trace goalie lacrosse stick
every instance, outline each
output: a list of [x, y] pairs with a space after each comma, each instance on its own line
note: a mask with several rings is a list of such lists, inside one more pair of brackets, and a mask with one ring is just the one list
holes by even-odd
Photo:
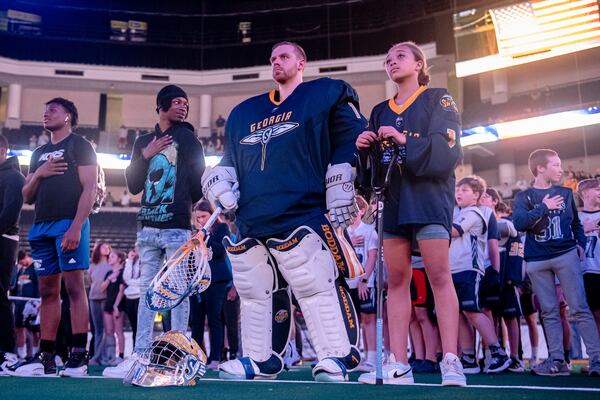
[[[209, 264], [210, 252], [206, 245], [210, 236], [208, 232], [222, 211], [222, 207], [218, 206], [204, 226], [195, 236], [178, 248], [164, 264], [152, 281], [146, 293], [146, 304], [151, 311], [167, 311], [177, 306], [187, 297], [193, 294], [203, 292], [210, 285], [211, 273]], [[236, 183], [231, 190], [236, 191]]]
[[384, 264], [383, 245], [383, 222], [384, 206], [386, 191], [389, 186], [393, 166], [396, 165], [400, 150], [398, 146], [387, 140], [374, 142], [371, 146], [369, 155], [371, 167], [371, 187], [376, 197], [377, 203], [377, 214], [376, 223], [378, 246], [378, 255], [376, 263], [376, 296], [377, 300], [376, 315], [376, 350], [377, 354], [376, 367], [376, 385], [383, 385], [383, 375], [382, 371], [383, 365], [383, 286], [384, 274], [383, 268]]

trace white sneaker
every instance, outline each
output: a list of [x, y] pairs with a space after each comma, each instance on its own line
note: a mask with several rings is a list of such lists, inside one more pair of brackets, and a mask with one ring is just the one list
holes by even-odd
[[108, 367], [104, 369], [102, 375], [105, 377], [123, 379], [127, 374], [132, 367], [135, 362], [139, 359], [138, 355], [134, 353], [128, 357], [125, 358], [121, 363], [116, 366], [112, 367]]
[[0, 352], [0, 376], [5, 376], [9, 375], [9, 372], [8, 367], [17, 363], [18, 359], [17, 355], [9, 352]]
[[440, 364], [440, 368], [442, 376], [442, 385], [445, 386], [463, 386], [463, 387], [467, 385], [466, 379], [460, 359], [455, 355], [451, 353], [446, 353], [443, 360]]
[[348, 375], [345, 366], [343, 366], [342, 362], [337, 359], [331, 358], [325, 358], [320, 361], [317, 364], [313, 369], [312, 373], [315, 381], [320, 382], [344, 382], [348, 380]]
[[[400, 362], [396, 362], [394, 354], [390, 354], [387, 364], [383, 365], [382, 370], [382, 376], [384, 384], [400, 385], [405, 384], [413, 384], [414, 380], [411, 366]], [[361, 383], [372, 384], [376, 384], [376, 371], [361, 374], [357, 381]]]

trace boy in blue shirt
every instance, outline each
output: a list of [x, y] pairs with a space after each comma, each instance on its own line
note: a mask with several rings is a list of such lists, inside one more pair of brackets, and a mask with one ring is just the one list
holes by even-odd
[[572, 190], [558, 185], [562, 175], [561, 160], [555, 151], [547, 149], [537, 149], [529, 155], [528, 166], [535, 178], [533, 187], [521, 192], [516, 196], [513, 214], [515, 229], [526, 232], [525, 257], [527, 264], [527, 271], [532, 283], [533, 290], [539, 301], [549, 349], [549, 357], [545, 362], [532, 368], [533, 374], [549, 376], [561, 376], [571, 374], [568, 366], [564, 359], [563, 336], [558, 300], [555, 287], [555, 276], [559, 280], [568, 304], [587, 349], [590, 360], [590, 375], [600, 376], [600, 340], [592, 314], [587, 304], [580, 269], [580, 262], [583, 258], [586, 239], [577, 211]]

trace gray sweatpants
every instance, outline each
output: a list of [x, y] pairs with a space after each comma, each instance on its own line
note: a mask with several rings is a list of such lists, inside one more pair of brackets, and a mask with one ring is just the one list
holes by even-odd
[[525, 265], [532, 284], [532, 288], [539, 301], [544, 326], [546, 333], [549, 350], [549, 358], [564, 360], [563, 333], [560, 317], [560, 307], [555, 288], [555, 276], [558, 278], [570, 311], [575, 321], [578, 330], [586, 346], [590, 360], [600, 359], [600, 339], [594, 319], [586, 301], [581, 268], [577, 250], [573, 249], [567, 253], [551, 259], [540, 261], [528, 261]]

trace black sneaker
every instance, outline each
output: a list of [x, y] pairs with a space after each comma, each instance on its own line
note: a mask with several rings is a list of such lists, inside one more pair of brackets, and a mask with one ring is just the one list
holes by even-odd
[[526, 371], [526, 367], [522, 360], [516, 359], [518, 358], [511, 357], [511, 362], [508, 368], [509, 371], [512, 372], [518, 373], [522, 373]]
[[426, 359], [419, 364], [414, 366], [413, 367], [413, 373], [436, 373], [440, 371], [439, 364], [430, 360]]
[[79, 377], [88, 375], [88, 351], [83, 351], [81, 352], [71, 352], [70, 356], [65, 365], [65, 369], [60, 372], [60, 376], [67, 377]]
[[463, 355], [460, 359], [463, 369], [464, 374], [477, 374], [481, 372], [481, 369], [477, 361], [474, 357], [466, 355]]
[[54, 354], [49, 353], [47, 352], [39, 351], [36, 355], [21, 361], [13, 365], [8, 368], [10, 375], [26, 377], [37, 376], [56, 376], [58, 373], [57, 367], [55, 361]]
[[491, 358], [490, 363], [484, 373], [498, 373], [508, 369], [511, 364], [511, 360], [501, 348], [491, 354]]

